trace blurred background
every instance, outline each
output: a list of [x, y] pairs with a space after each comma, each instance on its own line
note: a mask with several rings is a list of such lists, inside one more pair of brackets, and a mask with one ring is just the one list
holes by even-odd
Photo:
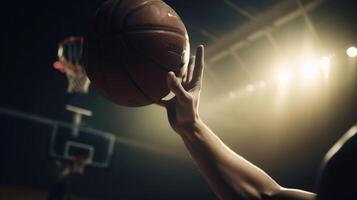
[[[200, 110], [201, 117], [229, 147], [267, 172], [283, 186], [314, 191], [319, 168], [324, 155], [337, 139], [357, 121], [357, 51], [356, 2], [351, 0], [169, 0], [164, 1], [177, 11], [188, 28], [192, 51], [199, 44], [206, 45], [206, 66]], [[1, 37], [0, 88], [0, 199], [47, 199], [48, 192], [55, 181], [54, 161], [49, 152], [54, 129], [58, 123], [71, 124], [73, 114], [64, 108], [69, 104], [92, 111], [93, 116], [84, 118], [81, 125], [116, 136], [115, 144], [108, 167], [87, 167], [82, 175], [72, 176], [70, 189], [73, 199], [129, 199], [216, 199], [194, 165], [180, 139], [169, 127], [165, 110], [155, 105], [138, 108], [128, 108], [115, 105], [102, 97], [91, 87], [87, 95], [75, 95], [66, 93], [67, 78], [51, 67], [57, 57], [58, 43], [66, 37], [85, 35], [89, 21], [103, 0], [22, 1], [18, 0], [2, 0], [0, 4]]]

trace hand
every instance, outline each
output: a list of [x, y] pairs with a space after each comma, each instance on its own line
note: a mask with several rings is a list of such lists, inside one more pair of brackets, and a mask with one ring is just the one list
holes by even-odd
[[185, 129], [189, 128], [193, 125], [200, 120], [198, 112], [200, 94], [202, 86], [202, 82], [204, 65], [204, 48], [201, 44], [197, 49], [196, 56], [191, 57], [188, 67], [186, 76], [183, 78], [182, 82], [177, 78], [173, 72], [168, 72], [167, 80], [168, 88], [175, 94], [174, 98], [168, 101], [161, 101], [157, 103], [160, 105], [166, 107], [168, 116], [168, 119], [171, 126], [178, 134], [181, 134]]

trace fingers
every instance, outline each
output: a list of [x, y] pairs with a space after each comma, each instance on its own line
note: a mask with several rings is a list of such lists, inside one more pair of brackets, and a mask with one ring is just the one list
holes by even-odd
[[187, 84], [191, 82], [192, 80], [194, 68], [195, 62], [195, 56], [192, 56], [190, 59], [188, 66], [186, 75], [185, 80], [186, 78], [185, 83], [186, 84]]
[[175, 94], [178, 100], [182, 100], [186, 99], [189, 95], [185, 90], [180, 82], [173, 72], [169, 72], [167, 78], [167, 83], [170, 90], [171, 91]]
[[203, 72], [204, 68], [204, 47], [203, 45], [199, 45], [196, 52], [195, 64], [194, 71], [193, 69], [192, 84], [195, 85], [202, 85]]

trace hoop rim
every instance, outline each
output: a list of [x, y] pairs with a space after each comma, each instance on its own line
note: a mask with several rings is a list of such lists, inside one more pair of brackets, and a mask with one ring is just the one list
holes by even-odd
[[74, 164], [76, 164], [85, 165], [83, 166], [91, 164], [92, 162], [89, 157], [81, 156], [70, 156], [70, 160], [74, 162]]
[[59, 61], [55, 61], [53, 64], [53, 68], [61, 72], [61, 73], [65, 73], [65, 64], [61, 61], [57, 60]]
[[79, 41], [82, 42], [84, 41], [84, 37], [82, 36], [70, 36], [62, 40], [59, 44], [60, 45], [68, 43], [75, 42]]

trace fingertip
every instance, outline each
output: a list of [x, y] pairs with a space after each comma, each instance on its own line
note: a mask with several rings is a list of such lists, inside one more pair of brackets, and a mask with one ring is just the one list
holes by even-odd
[[199, 45], [197, 48], [196, 53], [196, 55], [199, 60], [203, 60], [204, 54], [204, 46], [203, 45]]
[[167, 75], [171, 76], [175, 76], [174, 72], [172, 71], [171, 71], [167, 73], [169, 74]]
[[177, 80], [175, 79], [177, 79], [175, 74], [173, 73], [175, 72], [170, 71], [168, 74], [167, 79], [167, 83], [168, 81], [169, 86], [177, 84]]
[[167, 80], [172, 80], [176, 77], [174, 73], [175, 72], [169, 71], [171, 72], [168, 72], [167, 76]]
[[198, 46], [197, 49], [199, 51], [203, 51], [204, 49], [204, 44], [203, 46], [202, 44]]

